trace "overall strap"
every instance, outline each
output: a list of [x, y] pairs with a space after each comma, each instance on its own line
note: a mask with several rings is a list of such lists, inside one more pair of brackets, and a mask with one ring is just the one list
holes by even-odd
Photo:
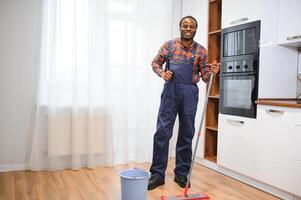
[[196, 58], [196, 56], [197, 44], [198, 43], [194, 42], [192, 52], [191, 50], [193, 61], [192, 59], [192, 63], [194, 63], [194, 61]]
[[197, 44], [198, 43], [194, 42], [192, 53], [194, 57], [196, 56]]
[[[197, 58], [197, 51], [198, 43], [194, 42], [194, 45], [192, 51], [192, 59], [190, 59], [190, 62], [193, 66], [194, 67], [198, 68], [197, 69], [197, 71], [196, 69], [197, 73], [200, 73], [199, 67], [198, 66], [194, 66], [194, 65], [195, 61]], [[197, 62], [196, 65], [198, 65]]]

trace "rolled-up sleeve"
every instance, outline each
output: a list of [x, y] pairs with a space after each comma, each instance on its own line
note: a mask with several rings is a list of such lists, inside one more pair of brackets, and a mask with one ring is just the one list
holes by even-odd
[[168, 42], [167, 42], [163, 44], [159, 50], [157, 55], [156, 56], [153, 60], [151, 64], [153, 70], [159, 77], [160, 75], [160, 74], [163, 70], [162, 65], [163, 67], [163, 65], [167, 59], [168, 51]]
[[208, 82], [210, 79], [210, 67], [206, 64], [208, 64], [208, 53], [206, 49], [204, 47], [201, 51], [201, 55], [202, 55], [200, 60], [198, 64], [199, 64], [199, 70], [201, 73], [202, 80], [205, 82]]

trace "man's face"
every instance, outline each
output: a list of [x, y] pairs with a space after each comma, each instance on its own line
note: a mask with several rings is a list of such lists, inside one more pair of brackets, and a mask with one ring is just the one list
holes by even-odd
[[192, 40], [194, 38], [196, 31], [196, 23], [193, 19], [189, 18], [186, 18], [182, 21], [180, 29], [181, 35], [181, 39], [188, 40]]

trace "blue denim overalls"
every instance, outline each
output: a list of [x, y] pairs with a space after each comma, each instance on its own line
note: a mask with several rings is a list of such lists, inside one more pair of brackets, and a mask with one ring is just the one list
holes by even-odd
[[169, 146], [169, 141], [172, 135], [174, 123], [178, 113], [179, 118], [179, 129], [176, 147], [176, 165], [174, 172], [176, 176], [187, 176], [190, 168], [192, 153], [192, 140], [195, 132], [195, 128], [194, 126], [198, 100], [198, 86], [192, 82], [192, 70], [196, 48], [193, 48], [192, 53], [193, 57], [178, 61], [174, 60], [171, 55], [170, 58], [169, 68], [173, 73], [173, 78], [165, 83], [161, 96], [161, 101], [157, 121], [157, 129], [154, 136], [153, 147], [153, 156], [152, 165], [150, 169], [151, 175], [161, 179], [165, 179], [165, 172], [167, 167]]

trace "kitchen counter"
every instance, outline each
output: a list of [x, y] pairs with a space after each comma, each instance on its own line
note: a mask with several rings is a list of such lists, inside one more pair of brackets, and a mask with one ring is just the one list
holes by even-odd
[[286, 107], [301, 108], [301, 104], [297, 104], [297, 101], [292, 99], [293, 100], [289, 100], [273, 99], [260, 99], [256, 101], [256, 104], [261, 105], [279, 106]]

